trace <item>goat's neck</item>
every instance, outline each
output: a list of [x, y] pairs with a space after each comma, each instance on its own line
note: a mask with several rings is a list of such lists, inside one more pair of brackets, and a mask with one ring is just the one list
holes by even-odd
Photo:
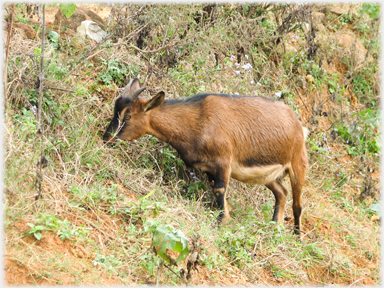
[[148, 134], [152, 135], [159, 139], [172, 145], [177, 149], [177, 146], [182, 143], [188, 142], [192, 136], [194, 128], [196, 125], [196, 119], [194, 119], [193, 113], [192, 109], [183, 109], [186, 107], [174, 107], [177, 105], [163, 105], [157, 109], [153, 109], [150, 113], [150, 128]]

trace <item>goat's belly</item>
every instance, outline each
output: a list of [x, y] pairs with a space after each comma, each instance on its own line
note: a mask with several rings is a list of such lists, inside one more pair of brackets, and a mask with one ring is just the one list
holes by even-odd
[[263, 166], [258, 166], [250, 167], [244, 166], [234, 161], [231, 166], [231, 177], [239, 181], [246, 183], [265, 185], [284, 175], [284, 171], [286, 171], [287, 167], [280, 164], [269, 165]]

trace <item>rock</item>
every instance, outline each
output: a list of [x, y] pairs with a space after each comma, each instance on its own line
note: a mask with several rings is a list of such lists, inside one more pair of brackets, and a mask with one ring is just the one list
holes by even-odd
[[66, 17], [62, 12], [60, 8], [58, 10], [55, 16], [55, 19], [53, 24], [59, 27], [54, 27], [58, 30], [59, 34], [61, 33], [64, 26], [66, 26], [75, 31], [77, 30], [77, 27], [81, 25], [81, 22], [87, 20], [86, 15], [84, 12], [79, 12], [79, 10], [76, 6], [76, 11], [72, 14], [70, 18], [68, 20]]
[[339, 36], [336, 36], [335, 40], [339, 43], [340, 47], [345, 48], [351, 52], [356, 54], [357, 58], [360, 62], [365, 60], [365, 56], [367, 52], [367, 49], [356, 39], [347, 34], [343, 34]]
[[306, 80], [311, 83], [314, 83], [315, 81], [312, 75], [308, 74], [306, 77]]
[[372, 222], [380, 220], [380, 216], [375, 214], [371, 217], [371, 220]]
[[354, 4], [354, 5], [343, 3], [341, 3], [339, 4], [330, 5], [328, 9], [328, 11], [333, 13], [339, 16], [345, 14], [349, 14], [354, 16], [358, 16], [359, 14], [358, 12], [361, 6], [359, 5]]
[[14, 23], [13, 26], [13, 28], [21, 34], [25, 36], [30, 39], [34, 39], [36, 35], [36, 31], [34, 30], [32, 26], [22, 23]]
[[85, 38], [87, 36], [96, 41], [96, 42], [100, 42], [101, 40], [107, 36], [107, 33], [98, 26], [97, 23], [89, 20], [84, 20], [81, 24], [77, 29], [77, 33]]
[[297, 51], [297, 49], [293, 46], [287, 43], [284, 43], [284, 45], [286, 53], [296, 53]]
[[317, 24], [316, 27], [319, 32], [323, 32], [327, 31], [327, 30], [326, 26], [320, 23], [321, 24]]
[[313, 12], [312, 15], [312, 19], [314, 23], [314, 24], [318, 25], [320, 24], [324, 24], [325, 18], [325, 14], [320, 12]]
[[63, 26], [67, 26], [71, 29], [77, 32], [77, 28], [82, 24], [80, 23], [86, 20], [91, 20], [97, 23], [97, 25], [101, 27], [104, 30], [106, 26], [103, 20], [97, 14], [90, 10], [85, 9], [80, 7], [76, 7], [76, 11], [72, 14], [70, 18], [68, 20], [66, 17], [61, 11], [59, 8], [55, 16], [55, 19], [53, 23], [56, 26], [62, 27], [59, 30], [63, 28]]
[[329, 11], [337, 15], [342, 15], [348, 13], [350, 9], [350, 6], [347, 4], [334, 4], [329, 7]]
[[96, 22], [99, 27], [105, 31], [106, 30], [106, 26], [102, 18], [94, 12], [92, 10], [88, 10], [80, 7], [77, 8], [81, 11], [82, 11], [90, 17], [92, 21]]
[[326, 29], [324, 23], [325, 25], [325, 14], [321, 12], [312, 12], [312, 23], [315, 28], [317, 28], [318, 31], [325, 31]]

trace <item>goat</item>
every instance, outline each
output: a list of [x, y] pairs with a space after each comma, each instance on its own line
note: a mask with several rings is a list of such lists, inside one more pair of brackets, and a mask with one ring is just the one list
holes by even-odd
[[308, 163], [305, 142], [307, 130], [297, 118], [293, 110], [283, 103], [260, 96], [243, 96], [223, 94], [205, 93], [182, 99], [165, 100], [164, 92], [160, 92], [150, 100], [137, 98], [144, 89], [137, 78], [127, 85], [122, 95], [116, 98], [113, 117], [103, 137], [104, 142], [109, 142], [117, 138], [129, 141], [139, 138], [146, 134], [152, 135], [174, 147], [187, 166], [201, 169], [206, 173], [221, 211], [217, 221], [225, 223], [230, 219], [229, 210], [226, 198], [226, 193], [230, 177], [245, 183], [264, 185], [272, 191], [275, 197], [273, 221], [282, 223], [288, 192], [283, 183], [283, 177], [289, 174], [292, 190], [293, 200], [294, 232], [300, 236], [301, 216], [302, 212], [301, 195]]

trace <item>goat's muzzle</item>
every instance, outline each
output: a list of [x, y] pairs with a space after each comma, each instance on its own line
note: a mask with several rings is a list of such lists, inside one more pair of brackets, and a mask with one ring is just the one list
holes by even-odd
[[106, 133], [103, 136], [103, 143], [109, 146], [113, 146], [113, 145], [115, 141], [113, 141], [117, 138], [113, 136], [108, 132], [104, 132]]

